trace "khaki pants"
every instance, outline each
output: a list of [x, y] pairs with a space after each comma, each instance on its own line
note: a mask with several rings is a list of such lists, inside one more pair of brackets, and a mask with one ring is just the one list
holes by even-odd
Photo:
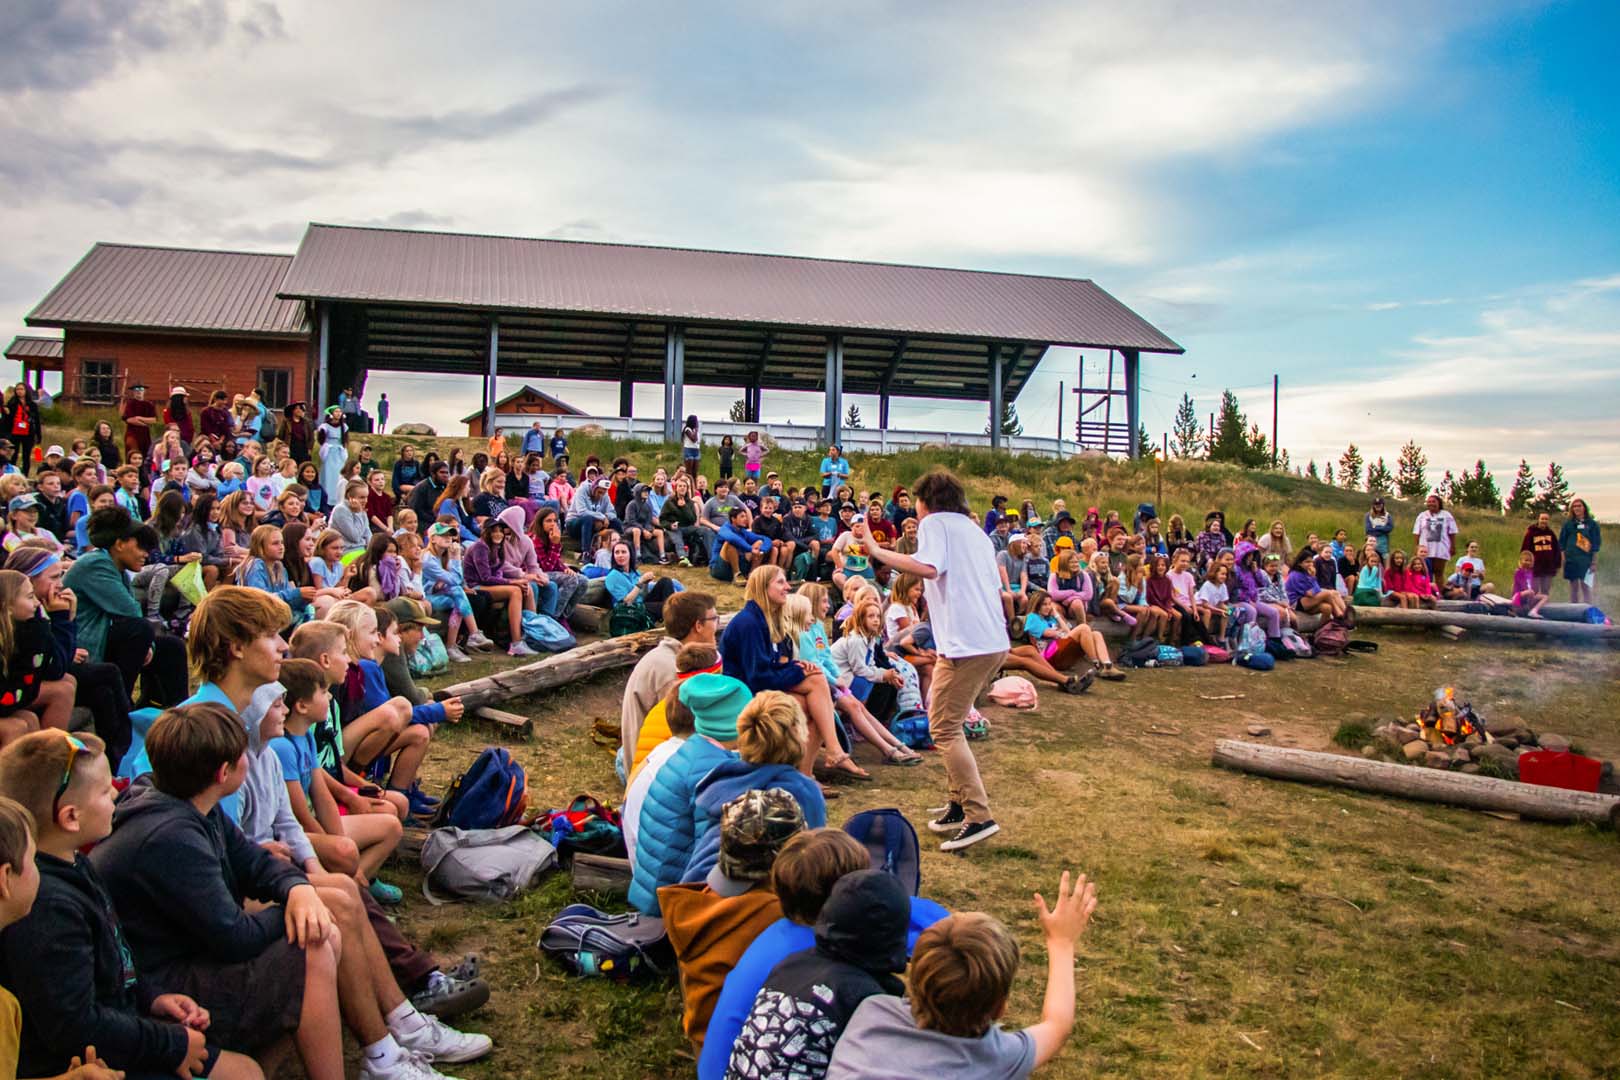
[[961, 658], [940, 658], [935, 665], [928, 716], [931, 736], [942, 755], [946, 770], [950, 801], [962, 805], [967, 823], [981, 822], [990, 818], [987, 796], [972, 752], [963, 733], [963, 724], [978, 696], [989, 684], [1002, 665], [1007, 654], [1003, 651]]

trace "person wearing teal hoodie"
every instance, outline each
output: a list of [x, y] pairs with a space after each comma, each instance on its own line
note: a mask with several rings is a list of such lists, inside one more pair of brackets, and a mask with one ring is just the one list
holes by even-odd
[[629, 901], [644, 914], [659, 914], [658, 887], [680, 883], [695, 840], [694, 795], [698, 785], [717, 765], [737, 758], [732, 746], [738, 738], [737, 718], [754, 696], [745, 684], [727, 676], [706, 673], [694, 676], [681, 685], [678, 698], [694, 714], [694, 733], [659, 771], [641, 809]]
[[720, 762], [697, 784], [693, 812], [694, 832], [692, 854], [681, 880], [687, 882], [702, 881], [719, 860], [721, 814], [726, 804], [749, 790], [781, 789], [793, 797], [802, 811], [806, 828], [822, 828], [826, 823], [826, 803], [819, 784], [797, 769], [805, 751], [806, 722], [802, 711], [793, 697], [775, 690], [759, 694], [743, 709], [736, 722], [738, 758]]

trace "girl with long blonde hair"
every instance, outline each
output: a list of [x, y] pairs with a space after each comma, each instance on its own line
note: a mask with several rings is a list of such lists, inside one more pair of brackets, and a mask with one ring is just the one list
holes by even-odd
[[915, 765], [921, 763], [921, 757], [896, 739], [850, 689], [854, 675], [842, 672], [833, 657], [823, 621], [827, 613], [829, 601], [826, 589], [810, 582], [787, 598], [784, 607], [784, 620], [791, 637], [796, 658], [813, 662], [822, 669], [833, 689], [834, 708], [862, 737], [882, 752], [886, 763], [898, 765]]

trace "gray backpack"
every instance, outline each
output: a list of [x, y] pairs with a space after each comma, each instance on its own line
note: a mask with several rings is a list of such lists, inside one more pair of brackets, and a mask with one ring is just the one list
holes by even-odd
[[510, 899], [529, 886], [538, 874], [556, 863], [556, 850], [550, 842], [525, 826], [515, 825], [496, 829], [466, 830], [450, 827], [432, 830], [422, 848], [421, 861], [425, 874], [422, 893], [435, 906], [458, 898], [489, 903]]

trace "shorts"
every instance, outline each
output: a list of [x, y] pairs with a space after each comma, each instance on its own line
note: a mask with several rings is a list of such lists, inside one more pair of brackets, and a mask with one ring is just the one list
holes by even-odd
[[207, 1006], [211, 1019], [207, 1040], [223, 1049], [253, 1055], [297, 1030], [302, 1009], [305, 977], [304, 950], [283, 939], [271, 943], [255, 958], [230, 965], [201, 960], [176, 962], [156, 975], [155, 982], [168, 992], [182, 993]]
[[1042, 650], [1042, 657], [1049, 661], [1055, 656], [1059, 648], [1062, 643], [1062, 639], [1054, 639], [1046, 642]]

